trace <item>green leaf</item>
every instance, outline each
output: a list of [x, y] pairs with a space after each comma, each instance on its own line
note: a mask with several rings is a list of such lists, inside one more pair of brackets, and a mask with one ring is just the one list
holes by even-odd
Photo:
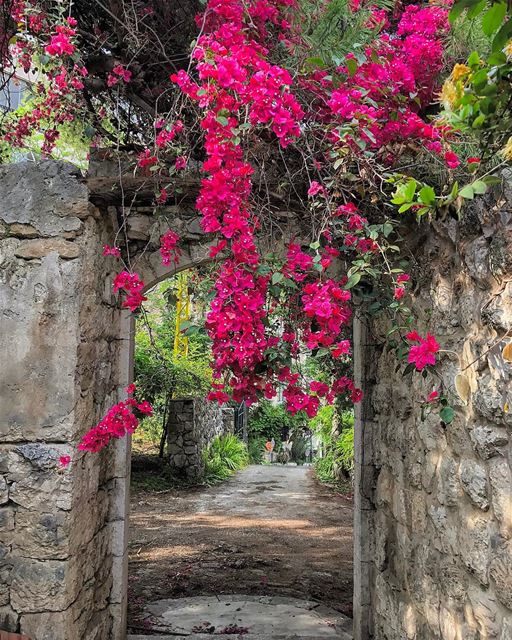
[[311, 249], [317, 250], [320, 246], [320, 242], [319, 241], [315, 241], [309, 245]]
[[481, 1], [474, 5], [467, 11], [467, 16], [469, 19], [473, 19], [481, 13], [487, 5], [487, 0], [479, 0]]
[[481, 180], [476, 180], [472, 185], [475, 194], [485, 194], [488, 188], [486, 183], [485, 182]]
[[383, 230], [383, 234], [385, 238], [389, 237], [393, 230], [393, 226], [391, 223], [387, 222], [385, 223], [384, 224], [382, 230]]
[[512, 36], [512, 19], [509, 19], [500, 29], [493, 39], [492, 44], [492, 52], [494, 53], [502, 50]]
[[361, 278], [361, 274], [359, 273], [353, 273], [348, 279], [346, 284], [345, 285], [345, 289], [350, 289], [359, 283], [359, 282]]
[[272, 276], [272, 284], [277, 284], [283, 281], [284, 279], [284, 275], [280, 272], [275, 272]]
[[476, 117], [472, 124], [472, 128], [476, 129], [483, 125], [486, 119], [486, 117], [484, 114], [480, 114], [480, 115]]
[[502, 180], [502, 178], [498, 176], [493, 175], [489, 175], [482, 178], [481, 179], [485, 184], [489, 186], [499, 184], [501, 184]]
[[403, 212], [407, 211], [413, 207], [415, 203], [410, 203], [412, 202], [403, 205], [398, 209], [399, 213], [403, 213]]
[[482, 31], [489, 37], [500, 28], [507, 11], [507, 4], [500, 2], [492, 5], [490, 8], [485, 14], [482, 20]]
[[498, 51], [498, 52], [491, 54], [487, 60], [487, 64], [490, 66], [500, 66], [506, 63], [507, 61], [507, 57], [502, 51]]
[[406, 200], [410, 202], [413, 198], [416, 191], [417, 185], [417, 181], [411, 178], [407, 183], [405, 186], [404, 191], [404, 196]]
[[263, 276], [267, 275], [271, 270], [269, 266], [264, 264], [262, 264], [258, 267], [257, 272], [257, 274]]
[[479, 65], [480, 61], [480, 57], [477, 51], [473, 51], [468, 58], [468, 65], [471, 66]]
[[227, 118], [226, 117], [221, 115], [217, 115], [216, 119], [218, 123], [224, 126], [227, 126], [229, 122]]
[[435, 203], [436, 196], [435, 192], [433, 188], [427, 185], [422, 188], [419, 192], [419, 198], [422, 203], [428, 205], [434, 205]]
[[474, 74], [472, 78], [472, 83], [474, 87], [482, 86], [483, 85], [487, 83], [488, 73], [487, 69], [481, 69]]
[[449, 16], [449, 21], [452, 25], [467, 7], [478, 4], [478, 0], [461, 0], [455, 3], [450, 11]]
[[357, 61], [353, 58], [347, 58], [346, 60], [346, 64], [349, 74], [350, 78], [351, 77], [356, 73], [358, 66]]
[[459, 195], [464, 198], [472, 200], [474, 197], [474, 190], [472, 185], [470, 184], [471, 185], [467, 185], [464, 187], [459, 191]]
[[305, 60], [305, 64], [310, 67], [314, 67], [322, 69], [326, 67], [326, 65], [324, 61], [321, 57], [310, 57]]
[[442, 421], [446, 424], [450, 424], [453, 421], [455, 412], [453, 408], [449, 406], [445, 406], [440, 412], [440, 416]]

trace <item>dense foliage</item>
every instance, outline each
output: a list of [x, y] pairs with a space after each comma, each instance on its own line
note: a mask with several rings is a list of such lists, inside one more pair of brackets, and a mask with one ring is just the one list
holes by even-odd
[[[0, 130], [4, 143], [20, 148], [36, 131], [44, 136], [42, 153], [51, 154], [64, 126], [83, 119], [95, 144], [111, 144], [113, 155], [124, 146], [134, 154], [136, 171], [155, 187], [154, 207], [178, 198], [172, 185], [175, 175], [200, 164], [201, 176], [197, 205], [204, 231], [212, 236], [210, 258], [218, 264], [206, 326], [213, 353], [213, 388], [209, 397], [224, 403], [231, 398], [248, 404], [283, 393], [288, 411], [314, 417], [322, 403], [332, 404], [339, 396], [358, 403], [362, 394], [342, 367], [351, 356], [350, 330], [355, 297], [363, 313], [386, 313], [392, 326], [388, 342], [410, 371], [431, 372], [443, 350], [432, 333], [418, 334], [408, 292], [415, 276], [401, 253], [399, 214], [408, 214], [408, 220], [461, 213], [463, 201], [486, 191], [498, 178], [495, 172], [512, 157], [510, 130], [511, 82], [511, 4], [492, 0], [460, 0], [450, 9], [451, 2], [367, 4], [361, 1], [316, 3], [292, 0], [208, 0], [197, 20], [197, 36], [188, 52], [182, 41], [192, 25], [176, 28], [177, 11], [166, 11], [165, 2], [121, 3], [123, 11], [111, 11], [101, 3], [78, 1], [68, 6], [56, 1], [1, 0], [0, 52], [5, 75], [12, 75], [17, 67], [34, 74], [32, 109], [5, 115]], [[146, 300], [143, 281], [131, 265], [127, 246], [106, 246], [103, 253], [122, 263], [113, 285], [124, 306], [136, 314]], [[273, 213], [288, 206], [304, 219], [305, 234], [284, 246], [269, 236]], [[100, 423], [94, 449], [136, 426], [129, 401]], [[460, 34], [460, 20], [476, 20], [487, 40], [486, 52], [469, 52]], [[161, 237], [162, 262], [170, 268], [180, 260], [179, 237], [171, 228]], [[440, 389], [423, 402], [439, 407], [442, 421], [450, 422], [449, 389]], [[309, 352], [319, 360], [323, 375], [313, 380], [302, 374], [301, 363]], [[436, 103], [447, 69], [454, 68], [442, 91], [444, 110]], [[450, 21], [459, 23], [459, 39], [456, 47]]]
[[334, 407], [325, 405], [311, 422], [311, 426], [322, 442], [323, 448], [322, 455], [315, 460], [315, 469], [317, 476], [322, 482], [336, 484], [341, 480], [351, 476], [354, 464], [354, 417], [352, 412], [344, 412], [336, 422], [333, 420], [334, 414]]
[[153, 405], [154, 415], [144, 420], [142, 424], [142, 430], [147, 440], [154, 442], [161, 440], [165, 433], [170, 401], [174, 398], [191, 397], [203, 397], [208, 391], [211, 384], [210, 350], [208, 339], [202, 331], [190, 332], [188, 338], [188, 349], [187, 354], [176, 353], [175, 347], [176, 327], [176, 278], [171, 278], [147, 294], [148, 301], [144, 312], [138, 320], [135, 338], [135, 383], [138, 390]]
[[236, 436], [228, 434], [214, 438], [206, 450], [204, 454], [205, 473], [204, 480], [207, 484], [215, 484], [227, 479], [231, 476], [238, 470], [244, 468], [249, 462], [249, 457], [246, 445], [240, 440]]

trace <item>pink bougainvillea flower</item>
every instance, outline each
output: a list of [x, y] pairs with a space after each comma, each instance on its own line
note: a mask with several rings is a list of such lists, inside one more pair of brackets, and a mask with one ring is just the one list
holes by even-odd
[[120, 248], [114, 246], [104, 245], [103, 248], [102, 255], [105, 256], [113, 256], [117, 258], [121, 258], [121, 253]]
[[63, 33], [59, 33], [51, 37], [50, 44], [45, 47], [45, 50], [48, 55], [55, 56], [71, 55], [75, 52], [75, 47], [70, 41], [68, 36]]
[[131, 80], [132, 76], [132, 72], [127, 69], [122, 65], [118, 65], [113, 68], [113, 73], [121, 78], [124, 82], [129, 83]]
[[426, 402], [429, 403], [435, 402], [439, 397], [439, 393], [437, 390], [433, 390], [428, 396]]
[[227, 244], [227, 240], [223, 239], [222, 239], [215, 245], [211, 247], [210, 246], [209, 255], [210, 258], [214, 258], [222, 251], [226, 248]]
[[401, 283], [408, 282], [410, 279], [410, 275], [408, 274], [401, 274], [397, 276], [397, 283]]
[[393, 296], [395, 300], [399, 300], [404, 296], [405, 292], [405, 288], [403, 287], [395, 287], [394, 292], [394, 296]]
[[348, 340], [343, 340], [339, 342], [338, 342], [333, 349], [332, 352], [333, 357], [337, 358], [341, 356], [342, 355], [349, 354], [350, 352], [350, 341]]
[[137, 404], [137, 409], [142, 413], [148, 416], [152, 416], [153, 410], [152, 405], [146, 400], [141, 403]]
[[97, 425], [88, 431], [83, 437], [78, 447], [81, 450], [93, 452], [97, 452], [107, 446], [111, 439], [124, 437], [125, 435], [133, 433], [138, 426], [139, 421], [133, 412], [134, 406], [147, 415], [151, 415], [152, 411], [151, 405], [146, 401], [138, 404], [130, 397], [127, 401], [120, 402], [113, 406]]
[[152, 155], [151, 151], [148, 149], [146, 149], [138, 155], [138, 166], [142, 168], [149, 167], [153, 166], [153, 165], [157, 164], [158, 160], [156, 156]]
[[447, 166], [452, 169], [457, 168], [460, 164], [460, 160], [456, 153], [452, 151], [448, 151], [444, 154], [444, 158]]
[[428, 365], [436, 365], [436, 354], [440, 348], [434, 336], [428, 333], [427, 333], [425, 339], [415, 332], [412, 332], [406, 335], [408, 340], [419, 342], [419, 344], [410, 347], [408, 358], [408, 362], [415, 364], [417, 370], [421, 371]]
[[132, 383], [128, 385], [125, 390], [128, 395], [131, 395], [135, 393], [136, 389], [136, 385], [133, 383]]
[[314, 196], [319, 194], [320, 192], [323, 196], [326, 192], [325, 187], [318, 182], [316, 181], [312, 181], [308, 190], [308, 196], [314, 197]]
[[161, 246], [160, 251], [162, 258], [162, 263], [168, 267], [171, 263], [178, 264], [181, 256], [181, 252], [177, 245], [181, 237], [175, 232], [169, 229], [160, 239]]
[[134, 312], [136, 311], [147, 298], [142, 293], [144, 286], [144, 282], [142, 281], [137, 273], [132, 273], [124, 271], [115, 276], [113, 284], [113, 291], [116, 293], [121, 290], [125, 291], [127, 295], [122, 304], [122, 308], [127, 308]]
[[59, 462], [62, 467], [66, 467], [70, 464], [71, 460], [71, 457], [68, 455], [64, 455], [59, 457]]
[[477, 157], [470, 157], [467, 159], [467, 163], [470, 164], [478, 164], [481, 162], [481, 158]]
[[186, 168], [188, 160], [186, 156], [180, 156], [176, 158], [175, 165], [176, 170], [182, 170]]
[[157, 204], [164, 204], [167, 202], [168, 198], [168, 193], [166, 189], [165, 188], [161, 188], [161, 189], [156, 200]]

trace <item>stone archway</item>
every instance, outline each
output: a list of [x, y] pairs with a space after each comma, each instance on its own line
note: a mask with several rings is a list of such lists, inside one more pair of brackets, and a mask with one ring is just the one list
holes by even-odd
[[[103, 244], [111, 244], [118, 229], [133, 247], [138, 270], [150, 285], [170, 274], [161, 268], [157, 251], [160, 223], [140, 208], [125, 228], [116, 205], [115, 181], [92, 170], [88, 183], [69, 166], [49, 161], [0, 168], [0, 297], [2, 365], [0, 372], [0, 537], [2, 556], [0, 594], [0, 628], [20, 630], [35, 640], [122, 640], [126, 632], [126, 529], [129, 443], [122, 441], [98, 456], [77, 456], [66, 470], [59, 470], [59, 456], [74, 453], [70, 445], [116, 401], [131, 378], [133, 320], [119, 310], [110, 292], [115, 265], [97, 250]], [[414, 301], [423, 334], [434, 321], [443, 342], [461, 353], [472, 391], [465, 401], [454, 400], [456, 418], [449, 428], [432, 418], [422, 422], [419, 399], [429, 391], [423, 379], [404, 381], [391, 353], [378, 347], [355, 322], [355, 374], [367, 397], [357, 413], [354, 561], [355, 567], [354, 640], [454, 639], [486, 637], [509, 640], [512, 629], [512, 476], [510, 468], [511, 368], [500, 354], [506, 334], [512, 330], [511, 193], [504, 198], [473, 209], [465, 227], [451, 220], [429, 234], [412, 238], [423, 281]], [[206, 250], [191, 202], [185, 199], [180, 208], [166, 211], [189, 239], [178, 270], [205, 260]], [[449, 388], [457, 370], [449, 357], [443, 359], [438, 374]], [[370, 336], [381, 328], [370, 327]]]

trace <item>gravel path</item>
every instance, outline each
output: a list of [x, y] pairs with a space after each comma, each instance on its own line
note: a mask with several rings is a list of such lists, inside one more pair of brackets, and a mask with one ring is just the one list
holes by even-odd
[[130, 604], [129, 619], [132, 630], [140, 633], [150, 626], [147, 619], [147, 606], [159, 600], [203, 595], [244, 594], [255, 596], [285, 596], [316, 602], [351, 616], [352, 586], [352, 504], [349, 500], [320, 485], [313, 479], [312, 470], [306, 467], [274, 466], [250, 466], [222, 485], [209, 488], [153, 493], [137, 489], [132, 494], [130, 557]]

